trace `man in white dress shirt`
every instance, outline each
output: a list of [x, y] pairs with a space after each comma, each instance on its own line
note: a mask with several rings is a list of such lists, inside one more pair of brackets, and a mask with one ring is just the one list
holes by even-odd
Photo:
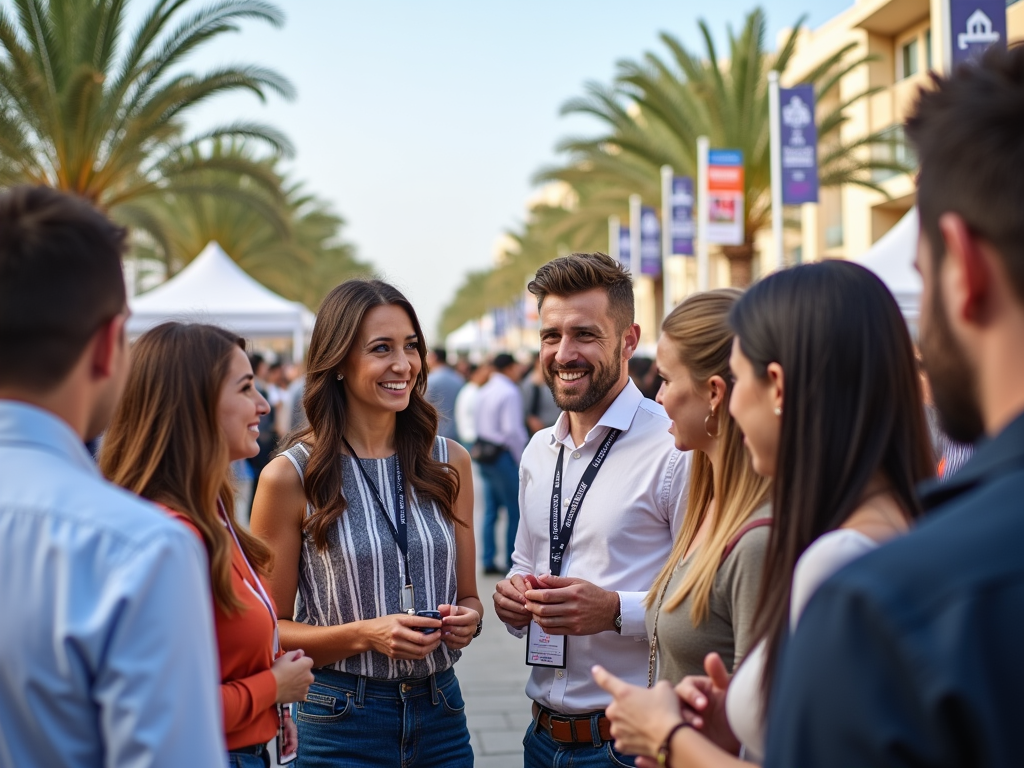
[[496, 612], [514, 634], [527, 637], [524, 654], [534, 665], [526, 692], [534, 702], [533, 720], [526, 737], [524, 763], [527, 768], [550, 768], [570, 760], [574, 766], [632, 765], [632, 759], [614, 751], [604, 710], [610, 699], [593, 681], [589, 669], [598, 662], [635, 684], [646, 684], [649, 651], [642, 600], [668, 555], [680, 524], [691, 456], [677, 451], [668, 430], [670, 422], [661, 406], [645, 398], [628, 377], [627, 364], [639, 341], [630, 274], [616, 261], [601, 253], [564, 256], [541, 267], [528, 289], [538, 298], [541, 323], [541, 358], [546, 380], [562, 413], [554, 426], [537, 432], [523, 453], [520, 469], [520, 504], [522, 516], [509, 577], [498, 583], [494, 598]]

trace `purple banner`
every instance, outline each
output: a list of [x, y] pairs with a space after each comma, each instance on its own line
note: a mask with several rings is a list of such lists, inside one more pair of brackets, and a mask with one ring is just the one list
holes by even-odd
[[641, 274], [655, 276], [661, 275], [661, 229], [657, 214], [654, 208], [645, 206], [641, 208], [640, 226], [641, 232]]
[[949, 15], [951, 27], [951, 62], [953, 67], [978, 56], [991, 45], [997, 44], [1005, 47], [1007, 39], [1006, 0], [949, 0]]
[[815, 120], [815, 108], [813, 85], [802, 85], [791, 88], [781, 88], [779, 92], [781, 127], [782, 202], [786, 205], [818, 202], [817, 138]]
[[671, 204], [671, 225], [672, 253], [680, 255], [694, 255], [694, 220], [693, 216], [694, 196], [694, 183], [692, 177], [674, 177], [672, 181]]
[[619, 231], [619, 251], [618, 255], [620, 263], [628, 269], [631, 269], [631, 252], [630, 229], [626, 226], [620, 226]]

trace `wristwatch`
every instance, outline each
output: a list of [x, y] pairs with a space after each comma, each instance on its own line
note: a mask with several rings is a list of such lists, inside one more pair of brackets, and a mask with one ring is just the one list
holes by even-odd
[[615, 631], [621, 634], [622, 620], [621, 610], [616, 613], [614, 620]]
[[482, 629], [483, 625], [482, 620], [478, 622], [475, 632], [471, 638], [476, 638], [482, 633]]

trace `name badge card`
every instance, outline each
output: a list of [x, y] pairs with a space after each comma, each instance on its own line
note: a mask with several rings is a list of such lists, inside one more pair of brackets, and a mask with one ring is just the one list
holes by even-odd
[[567, 636], [563, 635], [551, 635], [547, 633], [535, 622], [531, 621], [528, 628], [526, 661], [527, 665], [534, 666], [566, 669]]

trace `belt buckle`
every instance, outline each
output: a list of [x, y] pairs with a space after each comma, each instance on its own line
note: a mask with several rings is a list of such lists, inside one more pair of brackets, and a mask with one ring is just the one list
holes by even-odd
[[[553, 713], [549, 715], [550, 733], [553, 740], [569, 744], [576, 743], [577, 739], [575, 725], [575, 718], [569, 716], [559, 715]], [[569, 740], [555, 738], [554, 725], [569, 725]]]

